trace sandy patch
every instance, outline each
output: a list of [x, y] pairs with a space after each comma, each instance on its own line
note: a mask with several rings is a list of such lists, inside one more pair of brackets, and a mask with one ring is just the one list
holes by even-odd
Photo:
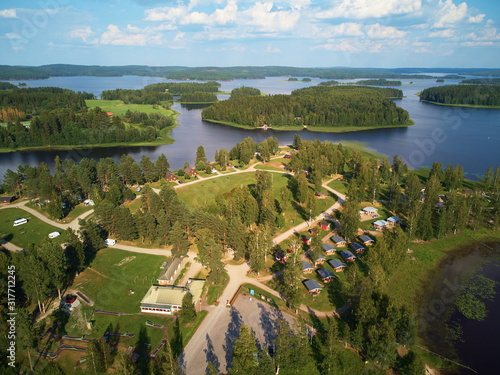
[[119, 267], [122, 266], [122, 265], [132, 261], [136, 258], [135, 256], [132, 256], [124, 258], [118, 263], [114, 265], [117, 266]]

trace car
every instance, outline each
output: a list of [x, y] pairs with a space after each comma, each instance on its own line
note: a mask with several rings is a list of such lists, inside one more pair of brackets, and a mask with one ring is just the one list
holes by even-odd
[[179, 179], [178, 183], [181, 184], [184, 182], [180, 180]]
[[372, 216], [374, 218], [378, 218], [381, 216], [377, 214]]
[[136, 191], [139, 192], [141, 191], [141, 187], [140, 186], [136, 188]]

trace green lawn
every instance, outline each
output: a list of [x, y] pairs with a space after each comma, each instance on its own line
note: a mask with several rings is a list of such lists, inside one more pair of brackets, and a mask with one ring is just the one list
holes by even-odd
[[[211, 202], [218, 195], [230, 196], [230, 191], [234, 188], [242, 185], [247, 186], [251, 189], [255, 186], [255, 173], [251, 172], [247, 173], [240, 173], [204, 181], [175, 190], [178, 195], [190, 208], [199, 207], [203, 207]], [[277, 232], [281, 233], [294, 226], [308, 219], [303, 207], [295, 202], [292, 202], [291, 208], [285, 213], [286, 225]], [[287, 186], [289, 180], [291, 176], [280, 173], [273, 173], [273, 194], [278, 199], [280, 190], [283, 186]], [[335, 203], [334, 197], [330, 196], [325, 199], [317, 199], [317, 206], [318, 212], [322, 212]], [[327, 193], [325, 189], [321, 191]]]
[[[60, 232], [61, 236], [51, 241], [58, 243], [62, 243], [66, 241], [66, 233], [61, 229], [48, 224], [35, 217], [32, 216], [24, 210], [15, 208], [8, 208], [0, 211], [0, 233], [6, 236], [6, 240], [18, 246], [25, 248], [30, 243], [38, 244], [47, 239], [48, 241], [48, 234], [55, 231]], [[24, 218], [28, 219], [28, 223], [20, 226], [13, 226], [13, 221], [19, 218]]]
[[[82, 203], [73, 208], [70, 212], [68, 209], [64, 209], [64, 213], [66, 216], [60, 221], [63, 223], [70, 223], [79, 216], [86, 212], [90, 211], [95, 207], [91, 206], [86, 206]], [[25, 205], [39, 212], [46, 217], [53, 220], [43, 207], [40, 207], [35, 203], [30, 202]]]
[[115, 115], [123, 116], [129, 109], [132, 112], [136, 111], [143, 112], [148, 114], [153, 113], [159, 113], [165, 116], [170, 116], [176, 113], [172, 110], [168, 109], [158, 105], [155, 106], [147, 104], [125, 104], [120, 100], [102, 100], [98, 99], [96, 100], [85, 100], [86, 103], [89, 108], [97, 107], [101, 107], [102, 110], [111, 112]]
[[[161, 272], [160, 266], [168, 257], [162, 256], [134, 253], [112, 248], [105, 248], [99, 252], [91, 264], [91, 269], [86, 270], [78, 276], [73, 287], [80, 290], [96, 303], [94, 307], [111, 311], [127, 313], [140, 313], [140, 302], [152, 284], [157, 282], [156, 278]], [[134, 290], [134, 294], [129, 294], [130, 290]]]
[[347, 192], [348, 187], [348, 183], [347, 181], [333, 180], [327, 185], [331, 188], [337, 191], [342, 194], [346, 194]]

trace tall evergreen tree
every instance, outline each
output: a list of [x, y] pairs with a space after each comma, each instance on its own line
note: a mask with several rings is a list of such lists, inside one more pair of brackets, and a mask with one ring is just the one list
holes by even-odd
[[204, 147], [201, 145], [199, 146], [198, 147], [196, 153], [195, 164], [196, 166], [199, 162], [203, 162], [203, 164], [207, 162], [207, 159], [205, 153]]
[[158, 156], [158, 157], [156, 161], [155, 167], [157, 175], [161, 177], [165, 178], [166, 174], [170, 168], [169, 162], [168, 161], [165, 155], [163, 153]]
[[182, 318], [184, 323], [188, 323], [193, 321], [196, 317], [196, 313], [193, 301], [193, 296], [189, 292], [184, 295], [184, 296], [182, 300], [182, 304], [181, 315]]
[[357, 204], [349, 199], [344, 203], [344, 208], [342, 212], [341, 211], [340, 222], [341, 224], [339, 230], [340, 235], [348, 240], [352, 241], [355, 239], [360, 223], [360, 218], [359, 211], [357, 208]]
[[243, 324], [239, 331], [239, 337], [235, 340], [232, 352], [232, 367], [229, 373], [232, 374], [255, 374], [258, 363], [257, 361], [258, 351], [257, 349], [255, 335], [247, 325]]
[[182, 229], [180, 222], [176, 221], [173, 225], [169, 237], [169, 242], [172, 246], [172, 255], [176, 257], [185, 257], [189, 249], [190, 243], [185, 232]]

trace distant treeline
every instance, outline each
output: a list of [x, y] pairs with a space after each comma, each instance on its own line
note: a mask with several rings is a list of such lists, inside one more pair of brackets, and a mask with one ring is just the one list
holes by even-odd
[[378, 86], [401, 86], [401, 81], [391, 81], [381, 78], [381, 79], [361, 80], [355, 83], [358, 85]]
[[266, 124], [273, 127], [296, 125], [335, 127], [336, 126], [366, 126], [389, 125], [402, 125], [409, 121], [408, 112], [396, 106], [388, 97], [402, 97], [401, 90], [387, 88], [357, 87], [322, 87], [316, 86], [293, 91], [291, 95], [278, 95], [262, 97], [237, 97], [222, 101], [202, 111], [202, 119], [233, 123], [256, 127]]
[[[75, 111], [79, 111], [87, 108], [84, 99], [91, 99], [95, 95], [86, 93], [76, 93], [70, 90], [53, 87], [42, 87], [38, 88], [29, 88], [6, 90], [0, 90], [0, 109], [10, 110], [11, 109], [25, 113], [19, 120], [28, 120], [45, 110], [51, 110], [61, 108], [69, 108]], [[1, 121], [14, 121], [18, 118], [8, 118]]]
[[460, 82], [463, 84], [469, 84], [488, 85], [500, 85], [500, 78], [479, 78], [475, 79], [465, 79]]
[[218, 92], [218, 89], [221, 85], [217, 82], [209, 81], [211, 82], [201, 83], [192, 82], [186, 83], [161, 83], [153, 84], [149, 85], [144, 88], [145, 91], [154, 92], [167, 92], [173, 95], [179, 95], [184, 93], [205, 92]]
[[0, 90], [17, 89], [18, 87], [8, 82], [0, 82]]
[[321, 82], [318, 84], [321, 86], [332, 86], [341, 84], [339, 82], [334, 80], [329, 80], [331, 81], [327, 81]]
[[173, 95], [167, 92], [157, 92], [143, 89], [139, 90], [127, 89], [116, 89], [114, 90], [106, 90], [102, 92], [101, 97], [104, 100], [122, 100], [126, 104], [159, 104], [165, 101], [173, 101]]
[[178, 66], [153, 67], [133, 65], [127, 66], [93, 66], [57, 64], [36, 67], [0, 65], [0, 80], [46, 79], [51, 77], [62, 76], [115, 76], [134, 75], [159, 77], [164, 76], [171, 79], [211, 80], [256, 79], [261, 79], [266, 77], [289, 76], [315, 77], [325, 79], [385, 78], [390, 79], [414, 79], [433, 78], [432, 73], [446, 73], [460, 75], [491, 76], [500, 76], [500, 69], [493, 69], [489, 70], [481, 69], [446, 68], [441, 69], [411, 68], [382, 69], [332, 68], [303, 68], [279, 66], [269, 66], [261, 67], [249, 66], [227, 67], [201, 67], [193, 68]]
[[460, 85], [451, 85], [424, 89], [420, 94], [420, 100], [443, 104], [456, 105], [499, 106], [500, 106], [500, 86], [472, 85], [458, 86]]
[[191, 93], [185, 93], [181, 94], [180, 99], [181, 103], [214, 103], [218, 101], [217, 95], [215, 93], [207, 92], [195, 92]]

